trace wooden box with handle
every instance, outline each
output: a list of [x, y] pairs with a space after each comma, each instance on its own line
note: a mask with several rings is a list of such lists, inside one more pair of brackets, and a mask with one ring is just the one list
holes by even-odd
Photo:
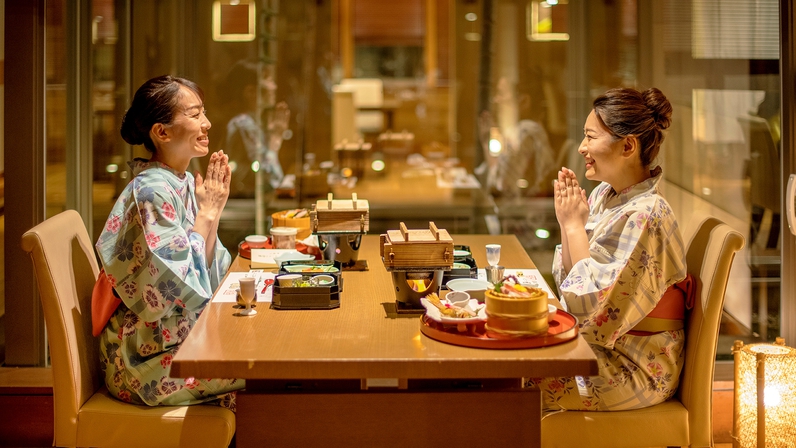
[[318, 200], [310, 212], [310, 221], [312, 233], [359, 233], [363, 234], [369, 232], [369, 205], [368, 200], [358, 199], [356, 193], [352, 194], [352, 199], [333, 199], [333, 195], [329, 193], [326, 200]]
[[405, 224], [401, 221], [399, 230], [390, 230], [385, 234], [380, 235], [380, 253], [385, 267], [388, 271], [397, 270], [450, 270], [453, 265], [453, 240], [446, 229], [438, 229], [434, 222], [429, 222], [429, 229], [407, 229]]

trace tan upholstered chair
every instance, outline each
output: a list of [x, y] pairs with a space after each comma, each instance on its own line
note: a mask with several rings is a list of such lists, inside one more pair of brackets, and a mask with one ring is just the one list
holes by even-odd
[[591, 412], [569, 411], [551, 415], [542, 420], [542, 446], [546, 448], [561, 447], [619, 448], [624, 447], [675, 446], [713, 447], [712, 424], [712, 386], [718, 334], [726, 287], [735, 253], [744, 246], [744, 237], [717, 219], [708, 217], [699, 224], [688, 246], [687, 257], [687, 270], [695, 277], [697, 288], [695, 305], [687, 317], [685, 361], [678, 391], [675, 397], [663, 403], [648, 408], [629, 411]]
[[99, 359], [98, 339], [92, 336], [90, 303], [93, 286], [98, 274], [98, 264], [84, 224], [77, 212], [70, 210], [54, 216], [25, 233], [22, 238], [22, 248], [32, 256], [39, 289], [48, 335], [53, 374], [53, 385], [55, 413], [54, 444], [58, 446], [125, 447], [228, 446], [235, 432], [235, 416], [233, 412], [217, 406], [201, 405], [193, 406], [154, 407], [132, 405], [112, 398], [105, 387]]

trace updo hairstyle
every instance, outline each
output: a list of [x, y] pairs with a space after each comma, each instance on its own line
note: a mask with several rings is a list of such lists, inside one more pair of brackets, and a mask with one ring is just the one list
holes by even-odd
[[120, 133], [125, 142], [132, 145], [143, 145], [150, 153], [156, 153], [156, 148], [150, 136], [150, 131], [153, 125], [160, 123], [168, 125], [172, 123], [177, 106], [181, 98], [180, 86], [184, 86], [197, 94], [203, 102], [203, 91], [192, 81], [182, 78], [165, 75], [148, 80], [136, 91], [131, 105], [122, 119]]
[[640, 160], [643, 167], [649, 167], [657, 156], [664, 138], [663, 131], [670, 126], [673, 108], [663, 93], [658, 88], [651, 88], [641, 92], [631, 88], [615, 88], [609, 90], [594, 100], [593, 105], [596, 116], [608, 129], [613, 136], [618, 139], [633, 136], [637, 138], [641, 146]]

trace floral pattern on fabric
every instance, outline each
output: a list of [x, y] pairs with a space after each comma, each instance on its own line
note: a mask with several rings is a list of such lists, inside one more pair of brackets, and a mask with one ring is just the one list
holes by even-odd
[[197, 211], [194, 178], [190, 173], [179, 174], [164, 164], [137, 160], [131, 163], [134, 176], [117, 200], [95, 246], [109, 280], [122, 301], [100, 336], [100, 356], [106, 384], [110, 392], [122, 401], [150, 405], [184, 405], [218, 400], [221, 405], [234, 409], [234, 398], [228, 393], [244, 387], [244, 381], [235, 379], [183, 379], [170, 377], [171, 361], [231, 264], [231, 256], [218, 239], [215, 244], [215, 257], [210, 267], [206, 265], [204, 237], [192, 231]]
[[580, 333], [597, 355], [599, 376], [588, 377], [530, 379], [527, 385], [541, 387], [545, 414], [562, 410], [623, 410], [647, 407], [663, 402], [676, 392], [683, 363], [684, 330], [670, 331], [642, 336], [627, 333], [654, 309], [666, 289], [686, 277], [685, 248], [678, 224], [668, 203], [659, 193], [658, 184], [663, 174], [658, 167], [650, 179], [617, 193], [606, 183], [600, 184], [589, 197], [590, 214], [586, 227], [590, 245], [590, 258], [576, 262], [569, 273], [564, 272], [561, 255], [561, 245], [557, 247], [553, 264], [553, 273], [562, 301], [570, 313], [578, 318]]

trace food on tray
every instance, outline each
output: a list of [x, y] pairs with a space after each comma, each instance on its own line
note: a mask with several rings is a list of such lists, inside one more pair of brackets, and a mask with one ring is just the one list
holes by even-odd
[[295, 219], [307, 217], [309, 213], [307, 209], [294, 209], [290, 210], [286, 210], [282, 212], [280, 218]]
[[324, 272], [338, 272], [338, 268], [331, 265], [282, 265], [283, 269], [289, 272], [305, 272], [309, 273]]
[[506, 277], [505, 277], [499, 282], [495, 284], [493, 292], [502, 294], [508, 298], [514, 297], [521, 298], [528, 298], [542, 296], [548, 297], [542, 289], [526, 285], [520, 284], [519, 280], [515, 276], [511, 275]]
[[440, 310], [441, 314], [446, 317], [459, 318], [470, 318], [474, 317], [478, 314], [465, 308], [457, 307], [448, 302], [442, 302], [436, 293], [431, 293], [425, 297], [426, 300]]

